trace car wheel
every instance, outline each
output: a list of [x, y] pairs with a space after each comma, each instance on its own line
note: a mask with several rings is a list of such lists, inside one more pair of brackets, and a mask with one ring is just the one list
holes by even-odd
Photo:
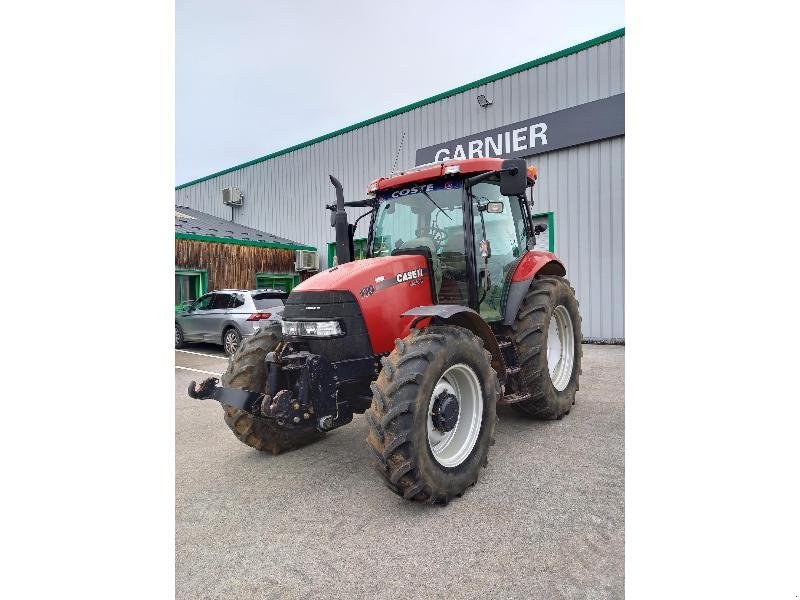
[[178, 349], [184, 347], [185, 345], [184, 335], [182, 329], [178, 323], [175, 323], [175, 348]]
[[241, 336], [235, 328], [231, 327], [224, 332], [223, 337], [223, 347], [226, 354], [230, 356], [236, 353], [241, 344]]

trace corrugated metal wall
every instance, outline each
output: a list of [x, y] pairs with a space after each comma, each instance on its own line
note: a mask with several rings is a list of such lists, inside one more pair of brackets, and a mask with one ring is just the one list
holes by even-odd
[[[236, 211], [237, 222], [319, 248], [321, 262], [326, 259], [326, 244], [334, 238], [327, 211], [322, 206], [335, 198], [327, 174], [332, 173], [342, 181], [347, 199], [362, 199], [369, 181], [390, 172], [404, 131], [405, 137], [397, 169], [413, 166], [416, 149], [624, 92], [624, 36], [541, 65], [277, 157], [176, 190], [175, 205], [188, 206], [222, 218], [230, 218], [230, 209], [222, 204], [220, 189], [231, 186], [239, 187], [245, 195], [244, 207]], [[540, 177], [536, 189], [536, 205], [539, 211], [555, 211], [555, 252], [564, 259], [582, 307], [584, 338], [603, 340], [624, 338], [624, 237], [624, 137], [620, 137], [530, 157], [528, 162], [539, 167]], [[494, 103], [486, 109], [477, 106], [476, 95], [484, 94]], [[366, 236], [367, 218], [359, 226], [357, 236]]]

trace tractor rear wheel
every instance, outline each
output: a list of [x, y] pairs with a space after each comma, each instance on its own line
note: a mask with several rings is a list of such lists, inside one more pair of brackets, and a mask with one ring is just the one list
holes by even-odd
[[[241, 442], [260, 451], [268, 451], [274, 454], [297, 448], [322, 438], [324, 434], [312, 427], [300, 429], [289, 429], [278, 426], [273, 421], [257, 418], [245, 411], [223, 405], [225, 422]], [[271, 327], [262, 330], [242, 342], [239, 348], [229, 361], [229, 365], [221, 380], [222, 386], [258, 392], [265, 392], [267, 384], [266, 354], [274, 349], [281, 340], [280, 327]]]
[[514, 340], [521, 369], [522, 389], [516, 391], [531, 393], [531, 399], [513, 404], [517, 409], [528, 416], [544, 419], [560, 419], [571, 411], [579, 385], [582, 353], [581, 319], [574, 291], [566, 279], [555, 276], [543, 276], [534, 280], [518, 311], [514, 324], [503, 332]]
[[414, 330], [405, 339], [396, 341], [396, 346], [389, 356], [382, 359], [383, 367], [377, 380], [372, 384], [373, 400], [366, 414], [369, 430], [367, 441], [377, 459], [377, 469], [391, 490], [409, 500], [432, 503], [446, 503], [476, 483], [481, 467], [486, 467], [489, 447], [493, 443], [499, 387], [497, 375], [491, 365], [491, 355], [484, 349], [482, 340], [466, 329], [453, 326], [430, 326], [422, 331]]

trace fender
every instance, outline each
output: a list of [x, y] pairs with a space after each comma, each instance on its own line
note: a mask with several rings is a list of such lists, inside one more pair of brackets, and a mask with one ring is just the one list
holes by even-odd
[[436, 324], [449, 324], [459, 326], [469, 330], [483, 340], [484, 346], [492, 356], [491, 364], [497, 373], [501, 385], [504, 385], [506, 378], [506, 370], [505, 361], [495, 335], [489, 326], [477, 312], [470, 308], [458, 305], [427, 305], [414, 308], [404, 312], [401, 316], [412, 316], [416, 317], [412, 323], [413, 328], [418, 322], [428, 319], [426, 326], [431, 323]]
[[550, 252], [537, 250], [529, 250], [522, 255], [514, 268], [510, 269], [510, 280], [506, 288], [504, 307], [504, 325], [512, 325], [524, 297], [527, 293], [531, 283], [536, 275], [549, 275], [566, 276], [566, 270], [564, 266], [554, 254]]

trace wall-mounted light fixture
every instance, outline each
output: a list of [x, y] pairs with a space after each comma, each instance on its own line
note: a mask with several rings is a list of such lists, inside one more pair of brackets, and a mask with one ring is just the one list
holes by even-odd
[[489, 100], [488, 100], [484, 94], [481, 94], [477, 96], [477, 101], [480, 107], [485, 108], [489, 107], [493, 102]]

